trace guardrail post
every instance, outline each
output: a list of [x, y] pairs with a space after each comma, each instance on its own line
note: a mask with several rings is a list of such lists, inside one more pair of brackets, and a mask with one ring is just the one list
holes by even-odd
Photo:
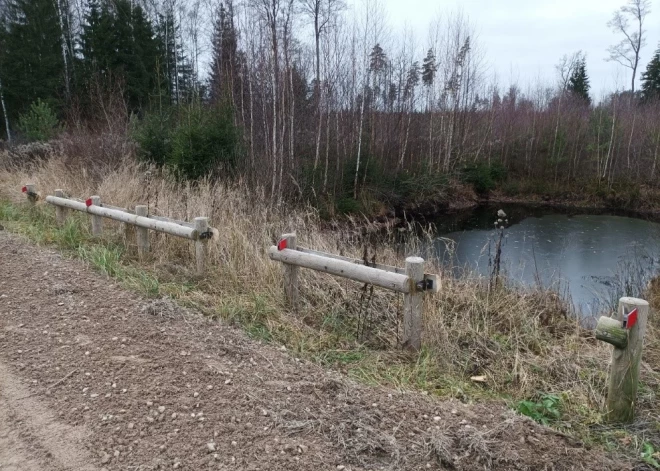
[[37, 194], [36, 185], [34, 184], [26, 184], [25, 187], [27, 195], [28, 201], [33, 205], [36, 203], [37, 199]]
[[[150, 249], [149, 237], [147, 228], [140, 227], [136, 227], [137, 237], [138, 253], [140, 258], [144, 257], [148, 253]], [[144, 205], [137, 205], [135, 208], [135, 214], [139, 216], [148, 217], [148, 206]]]
[[[65, 225], [67, 217], [68, 212], [67, 208], [59, 206], [55, 206], [56, 220], [57, 225], [61, 227]], [[64, 191], [60, 189], [55, 189], [55, 196], [62, 198], [66, 197], [65, 196]]]
[[406, 260], [406, 275], [409, 277], [410, 289], [409, 293], [404, 294], [404, 309], [402, 346], [413, 351], [418, 351], [421, 347], [422, 323], [423, 291], [417, 288], [417, 283], [424, 281], [424, 259], [417, 257], [408, 257]]
[[[92, 235], [95, 236], [101, 236], [103, 231], [103, 217], [96, 215], [91, 215]], [[100, 196], [97, 195], [90, 197], [93, 206], [101, 206], [101, 200]]]
[[619, 302], [616, 318], [601, 317], [596, 328], [596, 338], [613, 345], [613, 349], [606, 407], [606, 420], [613, 423], [631, 423], [634, 418], [634, 409], [636, 401], [643, 342], [646, 329], [649, 311], [649, 303], [645, 300], [628, 297], [622, 297]]
[[[298, 309], [299, 295], [299, 284], [298, 279], [299, 267], [285, 263], [284, 272], [284, 279], [285, 297], [289, 307], [295, 311]], [[296, 250], [297, 246], [297, 241], [295, 232], [288, 234], [284, 234], [281, 240], [285, 242], [285, 246], [287, 249]]]
[[206, 265], [208, 241], [208, 237], [209, 223], [208, 225], [209, 217], [196, 217], [193, 222], [198, 233], [198, 238], [195, 242], [196, 265], [198, 277], [206, 274]]

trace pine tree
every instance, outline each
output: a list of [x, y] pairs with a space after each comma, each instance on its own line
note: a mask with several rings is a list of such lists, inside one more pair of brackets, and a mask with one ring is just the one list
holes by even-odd
[[18, 116], [27, 110], [31, 104], [41, 99], [56, 110], [60, 109], [64, 92], [64, 65], [61, 44], [62, 32], [56, 3], [51, 0], [9, 0], [6, 5], [6, 15], [5, 24], [1, 27], [3, 37], [1, 41], [3, 50], [0, 56], [0, 78], [3, 88], [3, 95], [10, 122], [16, 122]]
[[572, 94], [584, 100], [587, 104], [591, 104], [591, 99], [589, 95], [590, 86], [588, 77], [586, 71], [586, 62], [583, 57], [577, 64], [569, 80], [567, 88]]
[[660, 99], [660, 46], [647, 66], [646, 70], [642, 75], [642, 86], [643, 96], [645, 100]]

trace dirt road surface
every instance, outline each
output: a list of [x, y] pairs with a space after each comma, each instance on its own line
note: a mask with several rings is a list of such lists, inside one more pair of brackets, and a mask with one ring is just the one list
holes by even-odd
[[5, 231], [0, 231], [0, 471], [6, 471], [203, 469], [230, 470], [409, 470], [432, 469], [481, 470], [632, 470], [631, 464], [618, 462], [518, 416], [500, 404], [465, 405], [456, 401], [441, 401], [416, 393], [368, 387], [301, 360], [288, 352], [251, 340], [238, 330], [181, 309], [167, 300], [151, 301], [127, 291], [77, 261], [66, 259], [53, 250], [38, 248]]

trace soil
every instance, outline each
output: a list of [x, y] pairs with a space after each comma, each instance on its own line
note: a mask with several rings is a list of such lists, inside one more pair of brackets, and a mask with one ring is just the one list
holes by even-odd
[[77, 261], [68, 259], [54, 251], [36, 247], [5, 231], [0, 231], [0, 467], [1, 471], [204, 469], [229, 470], [408, 470], [431, 469], [480, 470], [627, 470], [635, 467], [523, 418], [499, 403], [464, 404], [457, 401], [443, 401], [414, 392], [365, 386], [295, 357], [293, 353], [249, 339], [243, 332], [186, 310], [167, 300], [148, 300], [126, 290]]

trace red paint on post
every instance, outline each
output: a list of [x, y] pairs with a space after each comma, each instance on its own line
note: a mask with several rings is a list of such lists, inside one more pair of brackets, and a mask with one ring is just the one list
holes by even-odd
[[27, 193], [27, 191], [28, 191], [26, 186], [23, 186], [21, 190], [23, 193]]
[[93, 205], [92, 199], [90, 198], [88, 198], [85, 202], [86, 206], [89, 207]]
[[278, 251], [281, 251], [287, 248], [287, 239], [282, 239], [278, 242], [277, 249], [278, 247]]

